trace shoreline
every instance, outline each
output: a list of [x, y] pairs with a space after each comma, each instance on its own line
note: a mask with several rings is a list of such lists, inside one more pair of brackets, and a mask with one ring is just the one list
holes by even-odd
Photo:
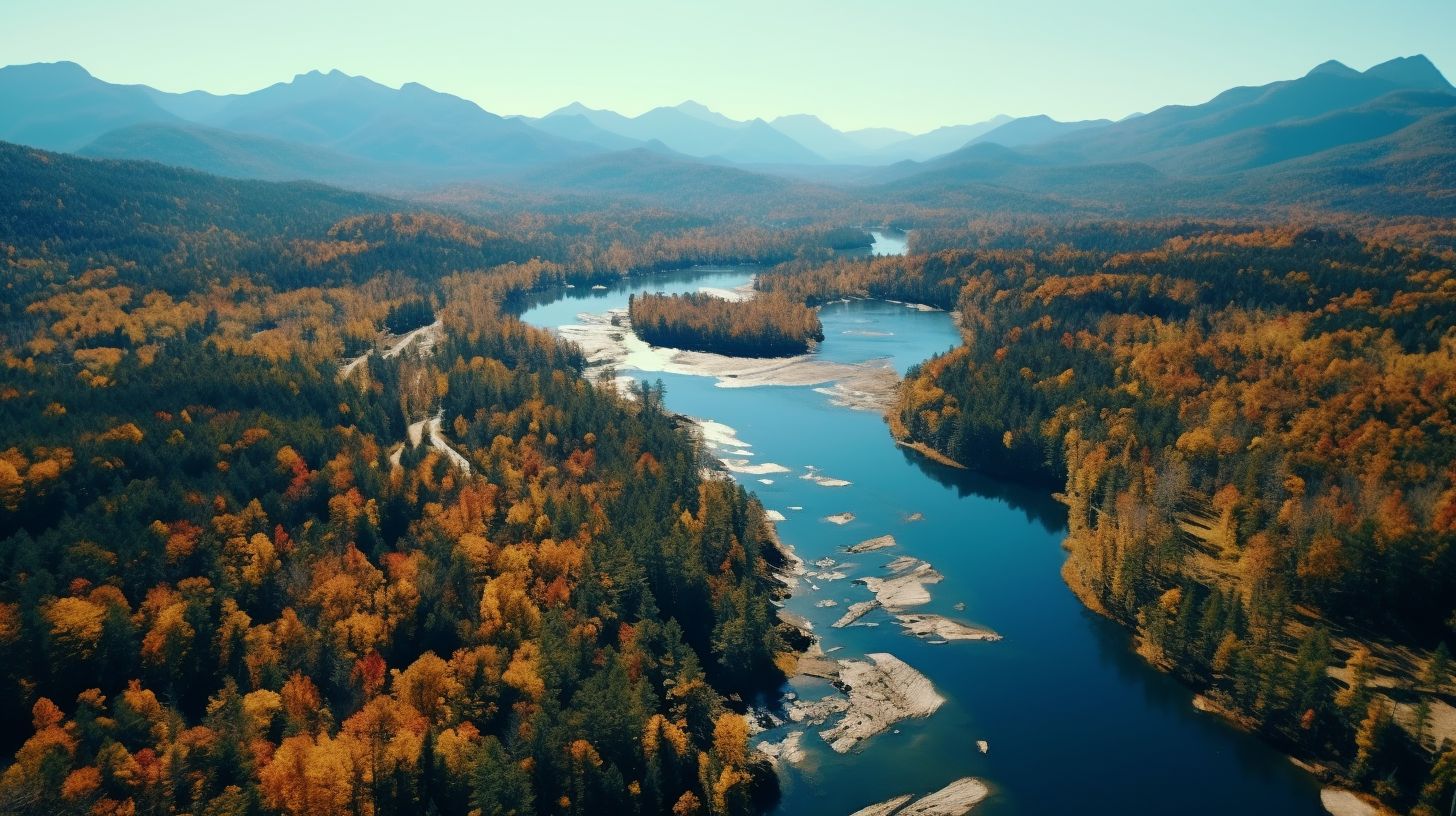
[[[826, 380], [819, 383], [807, 383], [800, 381], [784, 381], [792, 379], [771, 371], [763, 373], [762, 379], [757, 381], [752, 377], [740, 377], [725, 373], [720, 370], [704, 369], [692, 370], [678, 370], [679, 365], [692, 369], [693, 365], [684, 365], [684, 361], [674, 359], [677, 353], [670, 350], [652, 348], [644, 343], [640, 350], [628, 348], [630, 335], [630, 328], [620, 325], [611, 326], [609, 318], [601, 322], [609, 324], [604, 326], [599, 324], [595, 331], [602, 333], [609, 333], [613, 331], [624, 336], [610, 339], [616, 340], [612, 345], [622, 349], [621, 356], [617, 358], [625, 362], [635, 353], [644, 353], [651, 356], [655, 365], [647, 370], [658, 370], [667, 373], [678, 373], [702, 376], [716, 376], [719, 380], [716, 387], [751, 387], [755, 385], [779, 384], [786, 385], [821, 385], [830, 381]], [[809, 648], [795, 651], [798, 665], [799, 675], [829, 679], [826, 675], [836, 674], [831, 668], [836, 662], [827, 658], [834, 656], [824, 654], [825, 646], [820, 646], [820, 636], [809, 631], [810, 627], [799, 628], [812, 640]], [[956, 461], [923, 443], [910, 442], [898, 439], [892, 439], [897, 446], [912, 449], [927, 459], [957, 470], [973, 471], [974, 469]], [[797, 555], [792, 555], [793, 560], [784, 571], [789, 576], [786, 582], [786, 594], [802, 598], [809, 597], [811, 593], [799, 588], [799, 576], [794, 573], [803, 569], [802, 564]], [[794, 750], [783, 751], [780, 757], [784, 762], [779, 765], [781, 772], [787, 772], [788, 767], [794, 767], [799, 754], [803, 749], [795, 743]], [[739, 459], [733, 464], [741, 466], [745, 465], [757, 469], [763, 466], [762, 459], [750, 453], [746, 457], [754, 457], [749, 459], [742, 456], [734, 457], [726, 457]], [[750, 445], [741, 444], [735, 435], [731, 435], [733, 448], [725, 447], [721, 453], [729, 453], [750, 449]], [[910, 622], [932, 628], [937, 622], [932, 618], [921, 616], [915, 616]], [[793, 548], [782, 541], [775, 531], [775, 542], [781, 552], [793, 553]], [[592, 358], [593, 365], [600, 365], [599, 371], [611, 366], [611, 356], [599, 362]], [[994, 633], [987, 632], [983, 637], [968, 637], [967, 640], [992, 640]], [[828, 395], [832, 389], [827, 387], [814, 387], [815, 391]], [[812, 627], [829, 634], [828, 630], [823, 628], [816, 619]], [[944, 638], [944, 635], [930, 628], [927, 634]], [[775, 740], [785, 739], [785, 732], [776, 732]], [[1079, 594], [1079, 600], [1083, 606], [1088, 606], [1086, 597]], [[1042, 489], [1047, 487], [1046, 483], [1039, 484], [1031, 483], [1035, 488]], [[1005, 478], [1006, 482], [1019, 482], [1014, 478]], [[803, 725], [792, 725], [788, 728], [801, 729]], [[769, 474], [781, 472], [776, 470], [764, 470]], [[876, 610], [872, 608], [865, 610], [864, 615]], [[912, 592], [919, 587], [904, 587]], [[739, 382], [725, 382], [724, 380], [744, 380]], [[1052, 495], [1054, 490], [1046, 490], [1047, 494]], [[807, 590], [818, 589], [810, 585]], [[854, 478], [853, 474], [846, 473], [845, 475]], [[892, 618], [889, 625], [895, 626]], [[866, 625], [884, 625], [871, 623]], [[1189, 687], [1191, 692], [1197, 690]], [[830, 649], [830, 653], [838, 649]], [[720, 460], [725, 457], [717, 456]], [[709, 423], [707, 419], [702, 423]], [[826, 509], [840, 509], [831, 507]], [[744, 478], [744, 482], [750, 481]], [[732, 429], [727, 429], [731, 433]], [[846, 611], [842, 609], [836, 611]]]
[[962, 470], [970, 470], [969, 467], [954, 460], [922, 442], [912, 442], [894, 439], [896, 445], [915, 451], [930, 460], [946, 466]]

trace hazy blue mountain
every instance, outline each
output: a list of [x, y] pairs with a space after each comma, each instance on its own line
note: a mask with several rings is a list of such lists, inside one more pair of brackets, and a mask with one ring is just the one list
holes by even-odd
[[716, 155], [739, 163], [750, 164], [807, 164], [824, 163], [824, 158], [773, 128], [761, 118], [746, 123], [739, 136], [723, 148], [705, 155]]
[[1456, 109], [1456, 94], [1435, 90], [1403, 90], [1393, 92], [1361, 105], [1312, 118], [1248, 129], [1193, 145], [1152, 154], [1146, 160], [1164, 169], [1186, 174], [1205, 175], [1235, 172], [1317, 154], [1337, 147], [1370, 141], [1395, 133], [1427, 117]]
[[795, 114], [776, 118], [769, 122], [770, 126], [793, 139], [819, 155], [832, 161], [849, 161], [867, 152], [867, 148], [849, 135], [832, 127], [815, 116], [807, 114]]
[[970, 140], [967, 144], [992, 143], [1010, 147], [1036, 144], [1080, 130], [1103, 127], [1112, 124], [1111, 120], [1104, 119], [1063, 122], [1055, 120], [1045, 115], [1038, 115], [1014, 119]]
[[1139, 117], [1118, 122], [1106, 127], [1072, 133], [1034, 147], [1033, 152], [1065, 162], [1100, 162], [1128, 160], [1196, 144], [1246, 130], [1319, 117], [1340, 110], [1356, 107], [1397, 90], [1411, 89], [1456, 91], [1424, 56], [1416, 56], [1383, 63], [1361, 73], [1333, 61], [1322, 64], [1301, 78], [1255, 87], [1240, 87], [1225, 91], [1204, 104], [1192, 106], [1166, 106]]
[[[1113, 213], [1147, 215], [1174, 212], [1226, 213], [1228, 207], [1309, 207], [1366, 212], [1456, 217], [1456, 110], [1456, 95], [1424, 59], [1406, 59], [1387, 69], [1357, 72], [1337, 64], [1324, 64], [1302, 79], [1258, 89], [1233, 89], [1204, 106], [1156, 111], [1143, 117], [1050, 142], [1015, 149], [987, 142], [970, 146], [928, 162], [886, 168], [880, 184], [867, 190], [869, 195], [926, 206], [991, 205], [997, 194], [1046, 196]], [[1218, 132], [1231, 119], [1243, 122], [1270, 119], [1269, 106], [1282, 101], [1298, 113], [1285, 120], [1244, 128], [1187, 143], [1189, 133]], [[1158, 116], [1176, 137], [1159, 142], [1132, 125]], [[1069, 146], [1095, 141], [1103, 152], [1068, 164]], [[1369, 94], [1372, 88], [1387, 91], [1365, 101], [1310, 116], [1300, 114]], [[1109, 137], [1115, 128], [1130, 131], [1127, 144], [1119, 145]], [[1415, 87], [1391, 90], [1392, 76]], [[1161, 149], [1134, 151], [1149, 144]]]
[[1456, 217], [1456, 199], [1450, 192], [1456, 188], [1456, 108], [1422, 118], [1409, 126], [1377, 139], [1339, 147], [1234, 175], [1240, 184], [1227, 197], [1252, 201], [1297, 204], [1302, 206], [1404, 215], [1424, 215], [1448, 218]]
[[863, 162], [867, 154], [885, 147], [914, 138], [914, 134], [890, 128], [866, 128], [850, 131], [837, 130], [815, 116], [807, 114], [795, 114], [777, 117], [769, 124], [820, 155], [833, 161]]
[[971, 140], [1013, 120], [1009, 116], [999, 115], [989, 120], [971, 125], [958, 125], [941, 127], [926, 133], [892, 143], [884, 147], [866, 152], [859, 160], [869, 164], [890, 164], [905, 160], [924, 161], [956, 150], [967, 145]]
[[913, 138], [914, 134], [904, 131], [891, 128], [879, 127], [872, 127], [843, 132], [849, 137], [867, 150], [873, 151], [907, 139]]
[[235, 178], [283, 181], [307, 179], [364, 188], [388, 187], [410, 175], [419, 177], [423, 168], [403, 168], [344, 154], [333, 150], [267, 137], [237, 133], [190, 123], [149, 122], [130, 125], [109, 131], [76, 152], [82, 156], [113, 159], [143, 159]]
[[979, 124], [944, 127], [920, 136], [888, 128], [871, 128], [854, 131], [839, 131], [813, 115], [799, 114], [778, 117], [769, 124], [820, 155], [833, 161], [857, 164], [884, 165], [906, 160], [922, 161], [957, 149], [1015, 121], [1003, 115]]
[[574, 102], [550, 113], [540, 119], [532, 119], [522, 118], [532, 123], [556, 116], [579, 116], [605, 131], [630, 138], [638, 138], [629, 132], [634, 128], [633, 119], [609, 110], [592, 109], [579, 102]]
[[560, 137], [590, 143], [608, 150], [626, 150], [645, 146], [647, 142], [618, 134], [595, 125], [591, 120], [581, 114], [563, 114], [537, 119], [520, 118], [532, 127]]
[[[942, 205], [1002, 206], [1006, 201], [1127, 211], [1171, 212], [1196, 204], [1212, 213], [1227, 205], [1361, 207], [1456, 216], [1456, 90], [1424, 56], [1391, 60], [1361, 72], [1332, 60], [1296, 79], [1225, 91], [1201, 105], [1171, 106], [1118, 121], [1057, 122], [1045, 116], [996, 119], [913, 136], [885, 128], [842, 133], [808, 114], [738, 122], [693, 101], [632, 117], [573, 104], [539, 120], [497, 117], [471, 102], [412, 83], [396, 90], [361, 77], [315, 72], [248, 94], [173, 93], [100, 81], [72, 62], [0, 68], [0, 139], [98, 157], [147, 159], [228, 176], [276, 180], [309, 179], [359, 188], [402, 190], [487, 179], [527, 189], [642, 198], [669, 206], [751, 208], [756, 196], [761, 206], [867, 200]], [[827, 183], [858, 188], [854, 194], [827, 189]], [[723, 165], [750, 164], [775, 176]]]
[[482, 169], [539, 164], [599, 151], [597, 146], [562, 138], [488, 112], [472, 102], [410, 82], [396, 90], [364, 78], [333, 71], [326, 74], [315, 71], [240, 97], [205, 118], [203, 123], [228, 130], [294, 141], [383, 162]]
[[530, 123], [534, 126], [543, 129], [557, 126], [546, 121], [564, 116], [580, 116], [597, 127], [615, 134], [644, 142], [656, 139], [675, 151], [695, 157], [721, 157], [737, 163], [762, 164], [822, 163], [824, 158], [760, 119], [744, 122], [737, 122], [690, 101], [674, 107], [659, 107], [632, 118], [610, 111], [590, 109], [579, 103], [574, 103]]
[[113, 85], [95, 78], [79, 65], [71, 62], [56, 62], [0, 67], [0, 139], [56, 151], [73, 151], [113, 128], [144, 122], [181, 122], [180, 118], [161, 107], [140, 87]]
[[1367, 76], [1388, 80], [1402, 87], [1420, 89], [1452, 91], [1456, 93], [1456, 89], [1424, 55], [1415, 55], [1410, 57], [1399, 57], [1374, 66], [1363, 73]]
[[[449, 168], [473, 177], [603, 151], [598, 145], [551, 134], [490, 113], [471, 102], [412, 83], [397, 90], [337, 71], [309, 73], [249, 94], [220, 96], [199, 91], [174, 95], [144, 86], [114, 85], [95, 78], [73, 62], [0, 67], [0, 138], [54, 150], [77, 151], [112, 131], [139, 124], [167, 124], [175, 129], [146, 128], [124, 132], [102, 142], [93, 153], [116, 157], [142, 158], [259, 178], [293, 177], [299, 171], [323, 179], [341, 179], [364, 165], [345, 157], [399, 166], [401, 173], [431, 173], [423, 168]], [[184, 127], [188, 123], [330, 151], [335, 154], [290, 150], [279, 144], [225, 138], [224, 134]]]
[[681, 210], [758, 215], [776, 206], [837, 208], [854, 200], [848, 193], [821, 186], [738, 168], [645, 149], [636, 149], [589, 156], [523, 171], [497, 183], [539, 192], [622, 199], [627, 198]]
[[180, 93], [165, 92], [143, 85], [131, 86], [139, 88], [161, 108], [183, 119], [193, 122], [202, 122], [236, 100], [239, 95], [216, 95], [205, 91], [197, 90]]
[[713, 111], [703, 105], [692, 100], [686, 100], [673, 108], [694, 118], [722, 127], [733, 129], [741, 129], [748, 126], [748, 122], [734, 120], [721, 113]]

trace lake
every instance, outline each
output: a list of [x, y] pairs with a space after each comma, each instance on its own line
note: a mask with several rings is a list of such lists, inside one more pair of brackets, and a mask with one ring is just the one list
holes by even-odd
[[[775, 813], [841, 816], [900, 794], [927, 793], [966, 775], [982, 778], [994, 793], [974, 814], [1282, 814], [1322, 814], [1316, 781], [1274, 748], [1192, 708], [1192, 692], [1133, 654], [1128, 631], [1083, 609], [1059, 577], [1066, 512], [1044, 492], [941, 466], [894, 444], [880, 415], [833, 405], [811, 387], [720, 388], [708, 377], [652, 373], [640, 377], [665, 382], [668, 409], [731, 426], [752, 451], [754, 463], [775, 462], [791, 472], [737, 477], [786, 520], [777, 524], [781, 539], [807, 561], [834, 557], [849, 577], [797, 588], [785, 607], [809, 620], [834, 659], [888, 651], [927, 676], [947, 702], [927, 719], [906, 720], [847, 755], [836, 754], [816, 735], [823, 727], [791, 726], [767, 731], [751, 741], [779, 741], [788, 730], [803, 730], [807, 758], [796, 766], [779, 765], [784, 798]], [[889, 358], [897, 372], [960, 343], [950, 316], [878, 301], [830, 304], [820, 311], [825, 337], [818, 356], [839, 363]], [[900, 554], [927, 560], [946, 578], [930, 588], [932, 602], [918, 609], [997, 630], [1005, 640], [936, 645], [904, 635], [883, 610], [862, 619], [880, 625], [830, 629], [848, 604], [873, 597], [853, 578], [885, 574], [882, 566]], [[750, 280], [755, 268], [694, 269], [636, 278], [602, 289], [562, 289], [542, 295], [521, 315], [528, 323], [553, 328], [577, 322], [577, 314], [625, 307], [629, 293], [697, 291], [701, 287], [733, 288]], [[900, 546], [856, 556], [842, 553], [843, 546], [891, 533]], [[786, 690], [813, 701], [834, 691], [823, 680], [796, 678]], [[802, 478], [809, 466], [851, 485], [830, 488]], [[846, 511], [856, 518], [842, 527], [824, 519]], [[877, 242], [876, 255], [898, 248]]]

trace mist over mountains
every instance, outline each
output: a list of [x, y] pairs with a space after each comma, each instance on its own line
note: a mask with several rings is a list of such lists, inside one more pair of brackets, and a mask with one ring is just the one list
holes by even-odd
[[805, 195], [939, 206], [981, 201], [1051, 211], [1070, 207], [1149, 212], [1241, 206], [1300, 206], [1408, 211], [1412, 214], [1456, 214], [1456, 198], [1444, 192], [1456, 185], [1456, 90], [1424, 56], [1396, 58], [1361, 72], [1330, 60], [1300, 78], [1228, 90], [1201, 105], [1172, 105], [1122, 120], [1057, 121], [1046, 116], [1005, 117], [914, 134], [883, 127], [841, 132], [809, 113], [739, 122], [691, 100], [631, 117], [574, 103], [539, 118], [498, 116], [467, 100], [410, 82], [396, 90], [362, 77], [314, 71], [248, 94], [168, 93], [145, 86], [106, 83], [72, 62], [0, 67], [0, 140], [96, 158], [149, 160], [236, 178], [318, 181], [352, 188], [422, 194], [447, 185], [466, 184], [653, 200], [679, 207], [726, 190], [730, 196]]

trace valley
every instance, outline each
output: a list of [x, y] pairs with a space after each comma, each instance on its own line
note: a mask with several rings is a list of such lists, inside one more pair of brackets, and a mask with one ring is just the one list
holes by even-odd
[[[903, 83], [906, 99], [943, 86], [935, 111], [907, 119], [900, 95], [816, 91], [797, 65], [745, 99], [694, 60], [660, 71], [664, 89], [689, 73], [731, 97], [727, 108], [605, 94], [589, 70], [571, 95], [521, 114], [371, 69], [292, 71], [224, 93], [109, 81], [118, 63], [47, 60], [0, 67], [0, 816], [591, 816], [1218, 814], [1443, 815], [1456, 795], [1456, 130], [1456, 90], [1430, 59], [1411, 56], [1261, 69], [1257, 85], [1192, 83], [1144, 112], [960, 116], [1000, 87]], [[554, 76], [533, 51], [520, 72], [427, 74], [502, 92]], [[912, 46], [946, 34], [876, 39], [903, 60], [951, 58]], [[836, 114], [784, 113], [795, 92]], [[1060, 66], [1063, 92], [1099, 68]], [[743, 76], [786, 55], [763, 53]]]

